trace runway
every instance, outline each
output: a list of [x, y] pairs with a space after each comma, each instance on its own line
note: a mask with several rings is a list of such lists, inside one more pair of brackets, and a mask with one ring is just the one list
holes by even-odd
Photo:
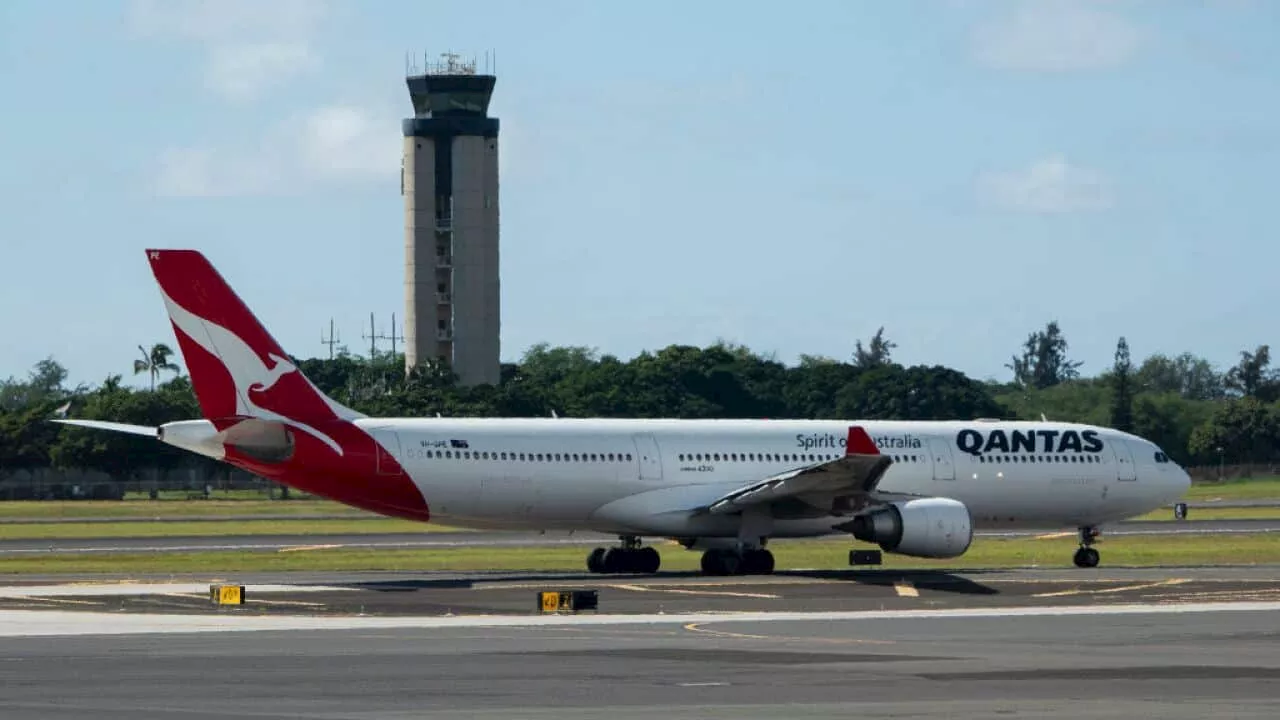
[[[318, 616], [296, 605], [286, 613], [226, 612], [154, 615], [131, 612], [1, 610], [0, 716], [56, 718], [342, 718], [380, 720], [407, 718], [755, 718], [988, 718], [1004, 715], [1043, 718], [1272, 718], [1280, 690], [1280, 602], [1245, 601], [1211, 604], [1179, 598], [1138, 606], [1136, 589], [1107, 594], [1108, 584], [1150, 585], [1145, 592], [1183, 592], [1216, 582], [1230, 591], [1277, 576], [1274, 568], [1246, 571], [1171, 568], [1130, 574], [1089, 571], [1059, 583], [1069, 573], [1006, 573], [961, 578], [970, 583], [1032, 586], [1097, 592], [1067, 605], [1068, 594], [1028, 600], [1033, 593], [1006, 593], [1002, 603], [974, 607], [971, 594], [955, 609], [935, 606], [941, 591], [925, 590], [917, 596], [883, 595], [884, 585], [798, 578], [765, 579], [765, 586], [809, 585], [813, 597], [855, 596], [886, 608], [817, 612], [798, 594], [779, 612], [741, 610], [738, 616], [695, 611], [654, 613], [615, 614], [539, 617], [527, 607], [521, 614]], [[330, 595], [393, 595], [387, 591], [316, 586], [293, 595], [320, 602]], [[729, 578], [720, 584], [744, 591], [762, 581]], [[261, 588], [271, 601], [290, 596], [288, 588]], [[688, 587], [688, 579], [668, 578], [668, 584]], [[484, 595], [484, 580], [467, 591]], [[254, 632], [222, 632], [240, 626]]]
[[[0, 540], [0, 557], [53, 553], [148, 553], [246, 551], [277, 551], [290, 548], [324, 546], [337, 548], [376, 549], [424, 549], [490, 546], [544, 547], [561, 545], [590, 547], [615, 543], [616, 537], [596, 533], [546, 534], [527, 532], [424, 532], [387, 534], [196, 536], [152, 538], [10, 539]], [[1104, 536], [1186, 534], [1227, 534], [1280, 532], [1280, 519], [1243, 519], [1233, 520], [1124, 522], [1104, 529]], [[1024, 537], [1046, 534], [1044, 530], [1028, 531], [978, 531], [977, 537]]]
[[[78, 578], [24, 578], [22, 582], [0, 585], [0, 610], [54, 609], [84, 613], [165, 613], [227, 615], [227, 608], [210, 604], [208, 589], [213, 582], [245, 585], [247, 604], [235, 607], [235, 615], [410, 618], [527, 615], [536, 610], [539, 590], [589, 590], [597, 593], [599, 613], [613, 615], [704, 613], [851, 612], [921, 608], [944, 610], [996, 608], [1036, 609], [1050, 606], [1141, 603], [1280, 601], [1280, 566], [1227, 568], [1192, 567], [1040, 570], [1036, 569], [924, 571], [873, 569], [786, 571], [768, 576], [710, 577], [693, 572], [606, 576], [572, 572], [383, 572], [267, 573], [153, 578], [147, 579], [120, 577], [105, 585], [103, 576]], [[0, 622], [0, 637], [7, 632]]]

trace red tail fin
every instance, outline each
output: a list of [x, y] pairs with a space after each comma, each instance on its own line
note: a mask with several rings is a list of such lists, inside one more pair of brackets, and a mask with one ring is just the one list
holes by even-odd
[[167, 308], [203, 414], [210, 420], [236, 416], [286, 421], [305, 427], [309, 423], [362, 417], [362, 415], [329, 399], [301, 374], [284, 351], [212, 265], [198, 250], [148, 250], [147, 255]]

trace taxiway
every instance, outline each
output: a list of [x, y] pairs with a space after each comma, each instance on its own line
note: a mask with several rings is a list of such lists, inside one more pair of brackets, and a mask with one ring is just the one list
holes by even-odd
[[[420, 614], [319, 614], [303, 606], [266, 612], [266, 606], [183, 612], [175, 605], [110, 612], [73, 604], [101, 587], [3, 587], [6, 601], [23, 594], [65, 601], [60, 610], [1, 609], [0, 716], [56, 718], [313, 718], [387, 720], [394, 718], [723, 718], [989, 718], [1002, 715], [1055, 719], [1160, 717], [1165, 720], [1273, 717], [1280, 686], [1280, 603], [1258, 599], [1280, 591], [1274, 568], [1228, 570], [1168, 568], [1138, 571], [956, 573], [954, 579], [880, 571], [844, 573], [845, 577], [732, 578], [709, 584], [693, 578], [617, 579], [647, 586], [653, 592], [602, 588], [600, 615], [540, 616], [532, 612], [534, 587], [557, 586], [556, 578], [385, 577], [315, 576], [306, 591], [291, 586], [249, 586], [250, 597], [327, 604], [345, 596], [411, 606]], [[178, 603], [188, 586], [118, 586], [108, 598], [147, 597]], [[431, 604], [451, 587], [469, 598], [470, 614], [444, 616]], [[911, 582], [917, 594], [896, 592], [902, 581]], [[814, 610], [837, 599], [844, 610]], [[779, 598], [743, 598], [758, 589]], [[521, 609], [503, 607], [507, 595], [520, 601]], [[747, 610], [752, 601], [771, 610]], [[707, 608], [736, 607], [728, 614]]]
[[[53, 553], [139, 553], [249, 551], [273, 551], [301, 547], [372, 549], [424, 549], [495, 546], [527, 547], [608, 545], [616, 542], [616, 537], [595, 533], [471, 532], [432, 532], [383, 534], [340, 534], [141, 537], [59, 539], [0, 539], [0, 557]], [[1123, 522], [1104, 529], [1104, 536], [1195, 534], [1231, 534], [1280, 532], [1280, 519], [1240, 519], [1232, 520]], [[978, 531], [977, 537], [1025, 537], [1043, 535], [1045, 531]]]

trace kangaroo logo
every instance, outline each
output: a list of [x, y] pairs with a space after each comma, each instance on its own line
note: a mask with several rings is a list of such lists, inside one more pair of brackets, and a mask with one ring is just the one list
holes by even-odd
[[[303, 431], [325, 443], [340, 455], [344, 455], [342, 447], [331, 437], [302, 422], [258, 405], [254, 401], [254, 396], [271, 390], [284, 376], [299, 372], [292, 362], [273, 353], [268, 353], [273, 366], [268, 368], [259, 355], [241, 338], [229, 330], [188, 311], [170, 298], [162, 289], [162, 295], [170, 316], [175, 325], [195, 343], [221, 361], [231, 377], [235, 388], [236, 414], [255, 418], [278, 421]], [[308, 385], [320, 396], [325, 397], [308, 381]], [[326, 404], [332, 410], [332, 402], [325, 398]]]

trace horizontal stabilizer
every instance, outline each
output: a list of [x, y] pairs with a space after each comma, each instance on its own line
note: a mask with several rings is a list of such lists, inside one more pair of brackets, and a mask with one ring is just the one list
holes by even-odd
[[106, 421], [67, 419], [52, 419], [51, 422], [80, 427], [132, 434], [152, 437], [154, 439], [158, 437], [159, 428]]

